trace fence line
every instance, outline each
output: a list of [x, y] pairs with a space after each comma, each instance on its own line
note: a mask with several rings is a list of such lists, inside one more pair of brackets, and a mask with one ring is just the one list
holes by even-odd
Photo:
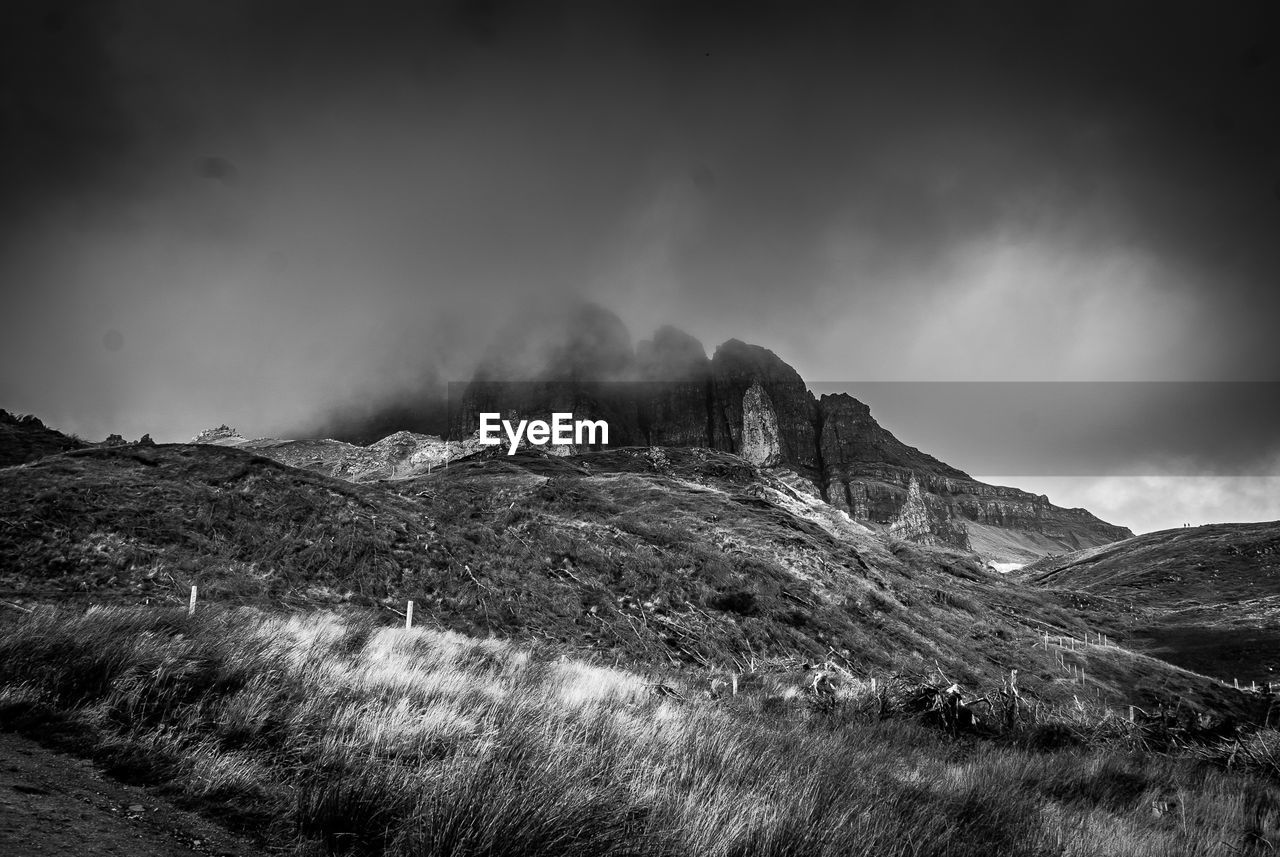
[[[1068, 671], [1074, 682], [1083, 684], [1087, 681], [1085, 668], [1080, 665], [1066, 663], [1063, 650], [1076, 651], [1076, 638], [1069, 636], [1051, 635], [1045, 630], [1041, 639], [1032, 644], [1032, 649], [1042, 645], [1047, 652], [1052, 645], [1058, 648], [1058, 661], [1061, 668]], [[1260, 686], [1252, 679], [1248, 688], [1241, 688], [1238, 677], [1232, 679], [1230, 686], [1245, 692], [1274, 694], [1280, 691], [1280, 682], [1268, 682]], [[1106, 634], [1099, 633], [1093, 643], [1089, 642], [1089, 633], [1086, 629], [1080, 652], [1085, 652], [1089, 646], [1123, 649], [1109, 640]], [[407, 600], [406, 605], [404, 629], [409, 630], [413, 628], [414, 608], [414, 600]], [[192, 583], [188, 604], [188, 616], [195, 614], [198, 596], [198, 586]], [[6, 605], [30, 613], [29, 609], [10, 602], [0, 602]], [[1207, 677], [1224, 685], [1228, 684], [1225, 679], [1214, 679]], [[1130, 720], [1133, 720], [1134, 706], [1130, 706]], [[734, 692], [736, 696], [737, 675], [734, 675]], [[875, 679], [871, 678], [872, 691], [875, 692]], [[392, 612], [399, 612], [392, 608]]]

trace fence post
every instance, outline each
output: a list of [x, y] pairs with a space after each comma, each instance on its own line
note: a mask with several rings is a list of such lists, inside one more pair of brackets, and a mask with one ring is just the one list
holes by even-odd
[[191, 588], [189, 600], [188, 611], [189, 616], [194, 614], [196, 608], [197, 596], [197, 586], [193, 584]]
[[413, 619], [414, 602], [410, 599], [407, 603], [405, 625], [405, 629], [409, 629], [412, 627]]
[[1129, 718], [1130, 722], [1136, 722], [1135, 717], [1135, 706], [1131, 705], [1129, 707]]
[[871, 690], [873, 694], [877, 693], [877, 679], [873, 676], [870, 681], [871, 681]]
[[738, 677], [736, 672], [731, 674], [731, 695], [736, 696], [738, 691]]

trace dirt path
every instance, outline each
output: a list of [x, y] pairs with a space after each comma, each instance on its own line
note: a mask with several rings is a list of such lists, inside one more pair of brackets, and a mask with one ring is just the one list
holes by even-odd
[[0, 856], [9, 857], [85, 857], [89, 855], [117, 855], [121, 857], [166, 857], [195, 854], [234, 857], [264, 857], [264, 853], [198, 815], [180, 809], [146, 788], [122, 784], [99, 772], [92, 763], [53, 751], [12, 733], [0, 733]]

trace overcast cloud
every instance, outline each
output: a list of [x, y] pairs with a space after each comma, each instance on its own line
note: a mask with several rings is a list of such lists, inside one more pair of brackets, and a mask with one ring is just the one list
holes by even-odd
[[[0, 404], [94, 438], [112, 432], [177, 441], [223, 421], [254, 435], [296, 431], [343, 407], [418, 395], [432, 380], [465, 378], [497, 329], [524, 313], [585, 297], [618, 311], [637, 338], [673, 322], [712, 346], [732, 336], [769, 346], [808, 378], [830, 381], [1278, 381], [1280, 360], [1274, 333], [1280, 272], [1280, 36], [1265, 4], [1137, 3], [804, 5], [665, 3], [264, 3], [242, 2], [14, 3], [1, 10], [0, 246]], [[1274, 448], [1265, 440], [1232, 449], [1243, 472], [1271, 465]], [[1217, 467], [1221, 435], [1192, 449], [1189, 470]], [[962, 443], [949, 461], [974, 472]], [[1139, 426], [1136, 409], [1107, 421]], [[920, 433], [887, 421], [909, 443]]]

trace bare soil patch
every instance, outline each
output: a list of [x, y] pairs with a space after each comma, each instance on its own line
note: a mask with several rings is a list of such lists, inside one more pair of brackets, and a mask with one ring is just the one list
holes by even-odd
[[102, 773], [90, 762], [54, 751], [19, 735], [0, 732], [0, 854], [16, 857], [87, 857], [91, 855], [120, 855], [124, 857], [165, 857], [194, 854], [228, 857], [263, 857], [264, 853], [201, 816], [179, 808], [150, 788], [124, 784]]

